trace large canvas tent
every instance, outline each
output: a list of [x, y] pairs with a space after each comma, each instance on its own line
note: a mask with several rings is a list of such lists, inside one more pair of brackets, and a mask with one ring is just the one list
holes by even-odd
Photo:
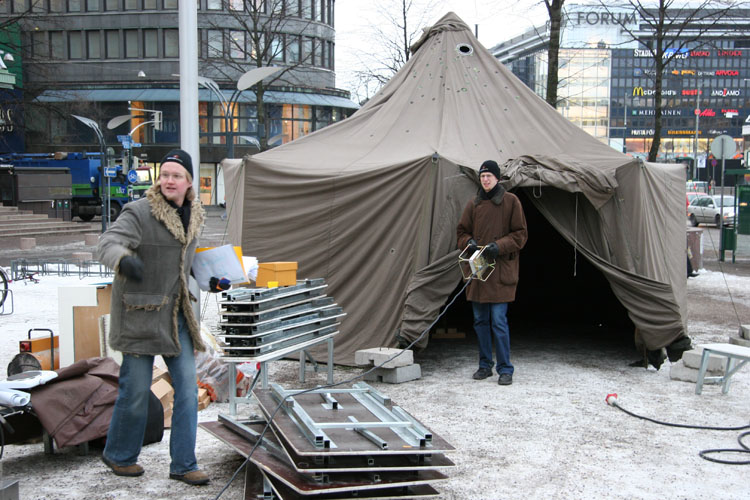
[[[257, 256], [260, 261], [298, 260], [300, 277], [325, 277], [329, 292], [347, 313], [336, 341], [336, 362], [350, 363], [357, 349], [395, 344], [397, 337], [413, 341], [435, 317], [462, 278], [457, 265], [456, 225], [464, 206], [478, 189], [477, 171], [483, 160], [494, 159], [500, 164], [507, 189], [522, 191], [555, 230], [601, 273], [628, 314], [648, 349], [659, 349], [685, 334], [686, 300], [684, 182], [680, 166], [647, 164], [615, 151], [573, 125], [531, 91], [482, 47], [464, 22], [450, 12], [428, 29], [413, 48], [413, 56], [383, 89], [350, 118], [275, 149], [224, 163], [231, 238], [249, 255]], [[529, 227], [530, 239], [545, 237]]]

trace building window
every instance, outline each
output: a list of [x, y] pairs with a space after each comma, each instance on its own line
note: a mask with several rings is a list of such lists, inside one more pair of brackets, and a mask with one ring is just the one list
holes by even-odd
[[334, 43], [329, 41], [330, 42], [326, 42], [329, 64], [328, 68], [332, 70], [336, 68], [334, 68], [334, 63], [335, 59], [334, 54]]
[[26, 0], [13, 0], [11, 5], [13, 14], [14, 13], [22, 13], [27, 11], [28, 9], [26, 5]]
[[274, 61], [283, 61], [284, 52], [283, 47], [283, 35], [278, 33], [274, 35], [271, 41], [271, 45], [270, 49], [271, 51], [270, 55], [270, 59]]
[[229, 0], [229, 9], [233, 11], [243, 11], [244, 9], [244, 0]]
[[179, 37], [177, 29], [166, 29], [163, 31], [164, 41], [164, 57], [171, 58], [179, 57]]
[[69, 59], [82, 59], [82, 39], [81, 32], [74, 31], [68, 33], [69, 39]]
[[49, 45], [46, 32], [32, 32], [32, 51], [35, 58], [41, 59], [45, 59], [49, 57]]
[[129, 29], [124, 31], [125, 39], [125, 58], [138, 58], [138, 31], [133, 29]]
[[298, 0], [288, 0], [286, 6], [286, 16], [293, 17], [298, 17], [299, 15], [299, 7]]
[[312, 6], [313, 4], [313, 0], [301, 0], [301, 17], [308, 19], [313, 19], [313, 10]]
[[221, 10], [222, 8], [222, 0], [207, 0], [207, 9], [210, 10]]
[[230, 31], [230, 48], [229, 46], [230, 57], [234, 59], [245, 59], [245, 32], [241, 31], [236, 31], [232, 30], [234, 31]]
[[81, 12], [81, 0], [68, 0], [68, 12]]
[[313, 48], [313, 38], [309, 37], [304, 37], [303, 42], [303, 55], [302, 55], [304, 63], [313, 66], [315, 65], [315, 60]]
[[49, 3], [49, 11], [55, 13], [61, 13], [65, 11], [65, 1], [63, 0], [50, 0]]
[[300, 45], [299, 36], [293, 35], [287, 35], [287, 43], [288, 41], [287, 50], [287, 62], [294, 64], [299, 63], [300, 49]]
[[324, 40], [317, 40], [317, 46], [319, 47], [320, 55], [318, 60], [321, 67], [328, 67], [328, 61], [327, 57], [326, 44]]
[[324, 22], [325, 20], [325, 10], [326, 0], [319, 0], [316, 4], [316, 20], [320, 22]]
[[31, 11], [35, 13], [42, 13], [46, 12], [46, 8], [45, 1], [43, 0], [31, 0]]
[[223, 55], [223, 45], [222, 34], [221, 30], [206, 30], [207, 38], [207, 54], [208, 58], [221, 58]]
[[51, 31], [50, 34], [50, 55], [51, 59], [65, 59], [65, 46], [62, 31]]
[[139, 0], [125, 0], [124, 4], [124, 8], [126, 11], [129, 10], [138, 10], [139, 8]]
[[144, 58], [154, 58], [158, 57], [158, 31], [155, 29], [144, 29], [143, 34], [144, 44], [143, 42], [144, 50]]
[[143, 9], [146, 10], [155, 10], [159, 7], [158, 6], [157, 4], [158, 0], [144, 0]]
[[265, 13], [266, 11], [266, 0], [248, 0], [249, 7], [250, 9], [254, 9], [255, 12], [261, 13]]
[[119, 9], [119, 0], [105, 0], [105, 11], [115, 11]]
[[164, 0], [164, 9], [177, 9], [178, 7], [178, 0]]
[[100, 4], [99, 0], [86, 0], [86, 10], [89, 12], [98, 12], [100, 9]]
[[97, 59], [101, 58], [101, 39], [99, 31], [87, 31], [87, 58], [92, 59]]
[[105, 30], [106, 56], [107, 59], [120, 59], [120, 45], [119, 30]]
[[271, 0], [271, 15], [276, 16], [281, 16], [283, 12], [283, 0]]

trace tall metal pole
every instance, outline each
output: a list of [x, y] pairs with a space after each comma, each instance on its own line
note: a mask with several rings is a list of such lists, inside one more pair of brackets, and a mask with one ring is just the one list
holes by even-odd
[[694, 180], [697, 178], [698, 149], [699, 121], [700, 115], [700, 111], [699, 98], [701, 91], [701, 81], [699, 80], [696, 94], [695, 117], [695, 132], [693, 150], [694, 156], [693, 161], [693, 165], [691, 171], [691, 179]]
[[197, 197], [200, 192], [200, 166], [198, 88], [198, 67], [197, 40], [198, 36], [197, 23], [197, 5], [195, 0], [179, 0], [179, 42], [180, 64], [180, 138], [181, 148], [189, 153], [192, 158], [194, 167], [193, 188]]

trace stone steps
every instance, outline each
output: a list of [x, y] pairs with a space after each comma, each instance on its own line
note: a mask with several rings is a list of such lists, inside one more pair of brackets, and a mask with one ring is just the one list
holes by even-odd
[[52, 220], [49, 222], [4, 224], [0, 222], [0, 237], [42, 236], [50, 236], [66, 234], [89, 233], [97, 230], [98, 226], [93, 224], [73, 222], [67, 222]]

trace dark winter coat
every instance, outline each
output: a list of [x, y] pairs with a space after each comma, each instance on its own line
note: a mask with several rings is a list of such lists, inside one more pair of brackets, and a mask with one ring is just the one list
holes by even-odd
[[[195, 350], [204, 351], [205, 347], [201, 339], [199, 324], [195, 317], [191, 304], [195, 299], [188, 290], [188, 281], [201, 227], [204, 220], [204, 211], [197, 197], [192, 202], [190, 219], [186, 232], [175, 208], [169, 205], [157, 186], [152, 186], [142, 199], [126, 204], [118, 219], [100, 238], [97, 250], [99, 260], [116, 271], [112, 289], [110, 345], [113, 349], [130, 354], [177, 356], [181, 349], [178, 332], [178, 312], [182, 308]], [[137, 255], [144, 264], [144, 278], [140, 283], [125, 278], [118, 270], [120, 259], [127, 255]]]
[[470, 239], [474, 239], [481, 247], [494, 241], [498, 246], [499, 254], [496, 260], [496, 267], [492, 274], [485, 282], [474, 280], [467, 286], [466, 295], [469, 301], [484, 303], [506, 303], [514, 301], [519, 275], [519, 254], [527, 240], [527, 229], [525, 216], [519, 198], [498, 185], [499, 189], [492, 199], [486, 200], [479, 194], [466, 205], [457, 229], [457, 247], [462, 250], [467, 246]]

